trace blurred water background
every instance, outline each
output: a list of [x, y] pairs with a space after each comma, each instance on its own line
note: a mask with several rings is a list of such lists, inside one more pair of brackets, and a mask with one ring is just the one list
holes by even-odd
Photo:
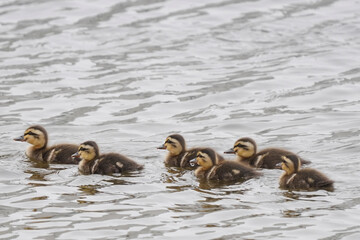
[[[360, 0], [318, 0], [238, 0], [177, 1], [173, 0], [129, 0], [79, 1], [2, 0], [0, 4], [0, 147], [0, 239], [286, 239], [360, 239], [360, 168], [359, 164], [360, 112]], [[181, 133], [186, 139], [189, 147], [209, 146], [221, 152], [231, 147], [238, 138], [247, 136], [255, 139], [260, 149], [273, 146], [286, 148], [312, 161], [311, 167], [318, 169], [335, 181], [335, 191], [295, 192], [278, 189], [279, 170], [262, 170], [263, 177], [232, 185], [222, 186], [199, 182], [190, 171], [165, 167], [163, 161], [166, 153], [156, 149], [170, 133]], [[50, 144], [66, 142], [79, 143], [89, 139], [97, 141], [102, 152], [121, 152], [146, 166], [142, 172], [116, 176], [80, 176], [76, 166], [40, 164], [28, 161], [24, 153], [27, 145], [11, 141], [32, 124], [42, 124], [49, 132]]]

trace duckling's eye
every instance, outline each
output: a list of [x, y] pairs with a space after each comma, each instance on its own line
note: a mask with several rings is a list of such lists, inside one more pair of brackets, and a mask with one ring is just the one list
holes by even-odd
[[166, 140], [165, 144], [166, 143], [170, 144], [174, 147], [177, 147], [176, 143], [170, 140]]
[[89, 152], [89, 149], [81, 147], [80, 146], [79, 151]]
[[246, 150], [250, 150], [247, 148], [249, 147], [240, 143], [236, 145], [233, 147], [235, 148], [237, 147], [242, 148]]
[[34, 138], [39, 138], [38, 134], [34, 133], [30, 131], [26, 133], [25, 132], [24, 136], [29, 135], [36, 137]]
[[23, 135], [28, 135], [37, 136], [37, 134], [30, 131], [26, 133]]

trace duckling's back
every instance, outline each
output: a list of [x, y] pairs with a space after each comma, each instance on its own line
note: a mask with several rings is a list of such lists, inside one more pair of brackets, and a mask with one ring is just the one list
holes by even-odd
[[73, 158], [72, 159], [72, 155], [77, 152], [78, 148], [78, 145], [72, 144], [58, 144], [47, 148], [43, 155], [43, 160], [49, 163], [70, 164], [78, 164], [79, 160], [81, 159]]
[[174, 156], [170, 154], [167, 155], [165, 162], [166, 165], [170, 167], [177, 167], [190, 168], [194, 168], [194, 167], [190, 165], [189, 161], [195, 158], [198, 151], [202, 150], [204, 148], [192, 148], [185, 151], [184, 151], [178, 155]]
[[333, 183], [335, 183], [326, 176], [320, 172], [314, 169], [309, 168], [305, 168], [303, 169], [302, 169], [294, 175], [282, 178], [280, 182], [280, 187], [290, 189], [316, 190], [319, 189], [333, 190]]
[[[289, 151], [277, 148], [268, 148], [263, 150], [262, 150], [257, 153], [254, 158], [251, 159], [249, 164], [252, 166], [259, 168], [274, 169], [279, 169], [281, 168], [277, 165], [282, 162], [281, 156], [291, 155], [295, 155], [295, 154]], [[300, 158], [301, 164], [308, 164], [311, 162]]]
[[143, 165], [141, 165], [132, 160], [125, 156], [117, 153], [107, 153], [109, 154], [105, 154], [101, 155], [95, 164], [93, 168], [92, 173], [99, 174], [107, 174], [120, 173], [128, 171], [140, 170], [143, 169]]
[[241, 179], [246, 180], [253, 177], [259, 176], [260, 174], [253, 169], [242, 164], [234, 161], [223, 161], [223, 163], [218, 166], [215, 167], [217, 167], [214, 173], [209, 172], [209, 178], [212, 179], [216, 179], [222, 181], [240, 180]]

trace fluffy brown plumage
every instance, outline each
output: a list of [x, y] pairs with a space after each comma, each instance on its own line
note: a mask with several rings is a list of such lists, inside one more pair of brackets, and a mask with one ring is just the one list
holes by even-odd
[[79, 159], [73, 158], [70, 156], [77, 151], [79, 145], [71, 144], [59, 144], [48, 147], [48, 136], [47, 132], [43, 127], [38, 125], [34, 125], [26, 129], [23, 135], [19, 137], [14, 139], [16, 141], [27, 142], [31, 144], [26, 151], [26, 154], [30, 159], [38, 161], [42, 161], [50, 163], [73, 164], [77, 164], [79, 161]]
[[98, 145], [93, 141], [86, 141], [80, 145], [78, 150], [73, 156], [81, 159], [78, 167], [81, 174], [97, 174], [110, 175], [116, 173], [121, 173], [129, 171], [139, 170], [143, 169], [143, 165], [139, 164], [125, 156], [117, 153], [109, 153], [100, 155]]
[[246, 180], [253, 177], [261, 175], [253, 169], [242, 164], [234, 161], [219, 161], [216, 153], [213, 149], [205, 148], [198, 152], [196, 157], [196, 161], [199, 166], [195, 171], [195, 175], [199, 178], [210, 180], [227, 181]]
[[282, 162], [281, 167], [285, 172], [281, 176], [279, 182], [280, 188], [292, 190], [314, 190], [323, 189], [331, 191], [333, 190], [333, 181], [320, 172], [314, 169], [309, 168], [301, 169], [301, 163], [299, 158], [295, 155], [287, 155], [282, 157]]
[[[279, 169], [278, 164], [282, 162], [281, 156], [286, 155], [292, 155], [295, 154], [289, 151], [277, 148], [268, 148], [257, 152], [257, 146], [254, 140], [250, 138], [247, 137], [239, 139], [235, 142], [234, 147], [224, 152], [230, 154], [237, 154], [237, 160], [242, 163], [246, 164], [252, 167], [260, 168], [275, 169]], [[301, 159], [302, 164], [306, 164], [310, 163], [309, 161]]]
[[[186, 149], [186, 145], [185, 140], [180, 134], [172, 134], [166, 138], [165, 143], [161, 146], [157, 148], [160, 149], [167, 149], [169, 152], [165, 160], [165, 164], [170, 167], [196, 168], [197, 167], [192, 165], [188, 162], [195, 158], [198, 151], [199, 151], [205, 148], [198, 147], [196, 148]], [[222, 156], [219, 155], [218, 157], [220, 161], [224, 160]]]

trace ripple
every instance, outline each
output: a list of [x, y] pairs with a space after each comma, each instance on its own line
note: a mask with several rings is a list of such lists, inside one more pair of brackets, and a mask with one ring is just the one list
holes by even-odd
[[[359, 3], [332, 0], [277, 2], [267, 0], [251, 1], [225, 1], [189, 2], [180, 5], [176, 1], [142, 0], [122, 2], [111, 0], [100, 3], [85, 0], [55, 4], [41, 0], [23, 2], [8, 0], [0, 4], [1, 35], [0, 42], [0, 105], [1, 137], [0, 202], [0, 237], [6, 239], [46, 239], [163, 238], [200, 238], [204, 239], [241, 238], [267, 239], [271, 238], [300, 239], [305, 235], [317, 239], [355, 239], [359, 234], [358, 220], [359, 189], [354, 180], [359, 174], [359, 78]], [[164, 166], [165, 153], [155, 149], [170, 133], [184, 134], [190, 146], [212, 146], [219, 151], [229, 148], [241, 135], [255, 138], [260, 148], [282, 147], [298, 153], [313, 162], [310, 167], [320, 170], [335, 180], [336, 191], [296, 192], [278, 189], [278, 181], [281, 171], [264, 169], [260, 178], [228, 185], [198, 181], [193, 172]], [[87, 139], [95, 139], [104, 152], [120, 152], [145, 165], [144, 171], [110, 176], [80, 175], [76, 166], [52, 165], [27, 160], [23, 153], [27, 146], [11, 141], [32, 123], [46, 126], [53, 142], [82, 142]]]

